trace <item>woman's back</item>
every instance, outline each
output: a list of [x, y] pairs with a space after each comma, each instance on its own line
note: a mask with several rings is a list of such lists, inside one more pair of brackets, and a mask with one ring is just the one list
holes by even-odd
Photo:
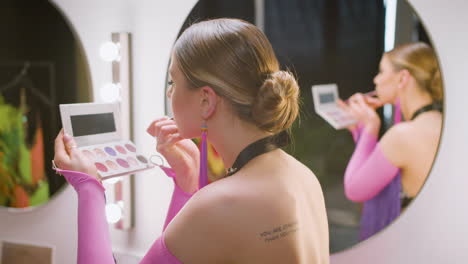
[[434, 111], [423, 114], [413, 121], [404, 123], [403, 135], [401, 138], [405, 144], [402, 145], [404, 149], [401, 149], [402, 161], [402, 181], [403, 189], [408, 196], [415, 197], [423, 185], [430, 171], [438, 148], [441, 131], [442, 121], [442, 113]]
[[[174, 220], [176, 228], [193, 223], [191, 210], [196, 208], [203, 211], [205, 207], [210, 206], [210, 215], [222, 222], [212, 222], [210, 233], [206, 233], [205, 238], [212, 235], [218, 238], [214, 249], [222, 256], [229, 256], [230, 263], [329, 263], [328, 232], [328, 227], [323, 196], [319, 183], [313, 173], [307, 168], [281, 150], [277, 150], [260, 156], [253, 160], [237, 173], [210, 185], [198, 192], [180, 213]], [[191, 243], [187, 241], [186, 248], [171, 243], [172, 222], [168, 227], [167, 243], [170, 250], [184, 263], [209, 263], [220, 259], [215, 256], [210, 259], [197, 254], [193, 244], [197, 245], [198, 238], [192, 236]], [[202, 234], [204, 228], [201, 224], [197, 233]], [[205, 250], [211, 246], [205, 244]], [[204, 226], [210, 226], [205, 221]], [[211, 204], [204, 202], [210, 200]], [[178, 256], [178, 252], [183, 253]]]

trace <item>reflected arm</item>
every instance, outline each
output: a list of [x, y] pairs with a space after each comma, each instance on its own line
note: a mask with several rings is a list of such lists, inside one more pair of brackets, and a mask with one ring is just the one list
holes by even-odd
[[350, 130], [354, 141], [356, 143], [359, 139], [363, 131], [364, 127], [365, 126], [361, 123], [358, 123], [354, 128]]
[[345, 193], [348, 199], [357, 202], [361, 202], [369, 200], [379, 193], [397, 174], [399, 168], [390, 163], [383, 153], [377, 141], [377, 137], [369, 133], [364, 129], [362, 129], [359, 134], [356, 148], [346, 169], [344, 183], [345, 189]]

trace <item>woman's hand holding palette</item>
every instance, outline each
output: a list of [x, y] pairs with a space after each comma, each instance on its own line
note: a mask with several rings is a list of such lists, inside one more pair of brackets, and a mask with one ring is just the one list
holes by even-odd
[[131, 174], [140, 171], [155, 167], [146, 157], [138, 153], [134, 143], [129, 140], [122, 139], [119, 105], [116, 103], [106, 104], [86, 103], [84, 104], [72, 104], [60, 105], [61, 117], [65, 133], [74, 137], [78, 147], [89, 159], [93, 161], [102, 179]]

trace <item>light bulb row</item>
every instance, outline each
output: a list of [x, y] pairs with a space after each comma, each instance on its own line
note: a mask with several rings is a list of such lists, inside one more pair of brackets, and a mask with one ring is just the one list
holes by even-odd
[[[107, 62], [120, 61], [121, 56], [120, 53], [120, 43], [116, 43], [109, 41], [102, 44], [100, 48], [100, 55], [101, 59]], [[101, 87], [100, 91], [100, 95], [101, 99], [105, 102], [113, 102], [121, 100], [121, 83], [110, 83], [106, 84]]]
[[110, 62], [115, 61], [119, 61], [120, 59], [120, 45], [119, 43], [115, 43], [111, 41], [109, 41], [104, 43], [103, 43], [100, 48], [100, 57], [105, 61]]
[[[120, 51], [120, 43], [116, 43], [111, 41], [109, 41], [102, 44], [99, 51], [100, 56], [103, 61], [110, 62], [119, 62], [121, 58]], [[105, 102], [113, 102], [121, 100], [121, 83], [115, 83], [111, 82], [103, 85], [100, 90], [100, 95], [101, 99]], [[125, 203], [121, 200], [114, 203], [107, 203], [105, 207], [106, 218], [108, 223], [112, 224], [116, 223], [121, 220], [123, 216], [124, 204]], [[105, 181], [109, 184], [114, 184], [120, 181], [122, 179], [119, 177], [111, 179]]]

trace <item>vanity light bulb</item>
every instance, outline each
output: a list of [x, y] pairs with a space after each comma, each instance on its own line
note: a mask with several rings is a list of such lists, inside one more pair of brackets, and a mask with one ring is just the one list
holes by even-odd
[[122, 210], [120, 206], [114, 203], [109, 203], [111, 204], [106, 204], [105, 210], [106, 214], [107, 222], [112, 224], [118, 222], [122, 217]]
[[105, 61], [111, 62], [112, 61], [119, 60], [120, 55], [119, 54], [119, 45], [113, 42], [112, 42], [108, 41], [110, 42], [106, 42], [100, 46], [100, 57]]
[[101, 88], [100, 93], [101, 99], [105, 102], [112, 102], [116, 101], [120, 99], [120, 89], [121, 85], [120, 84], [108, 83]]

